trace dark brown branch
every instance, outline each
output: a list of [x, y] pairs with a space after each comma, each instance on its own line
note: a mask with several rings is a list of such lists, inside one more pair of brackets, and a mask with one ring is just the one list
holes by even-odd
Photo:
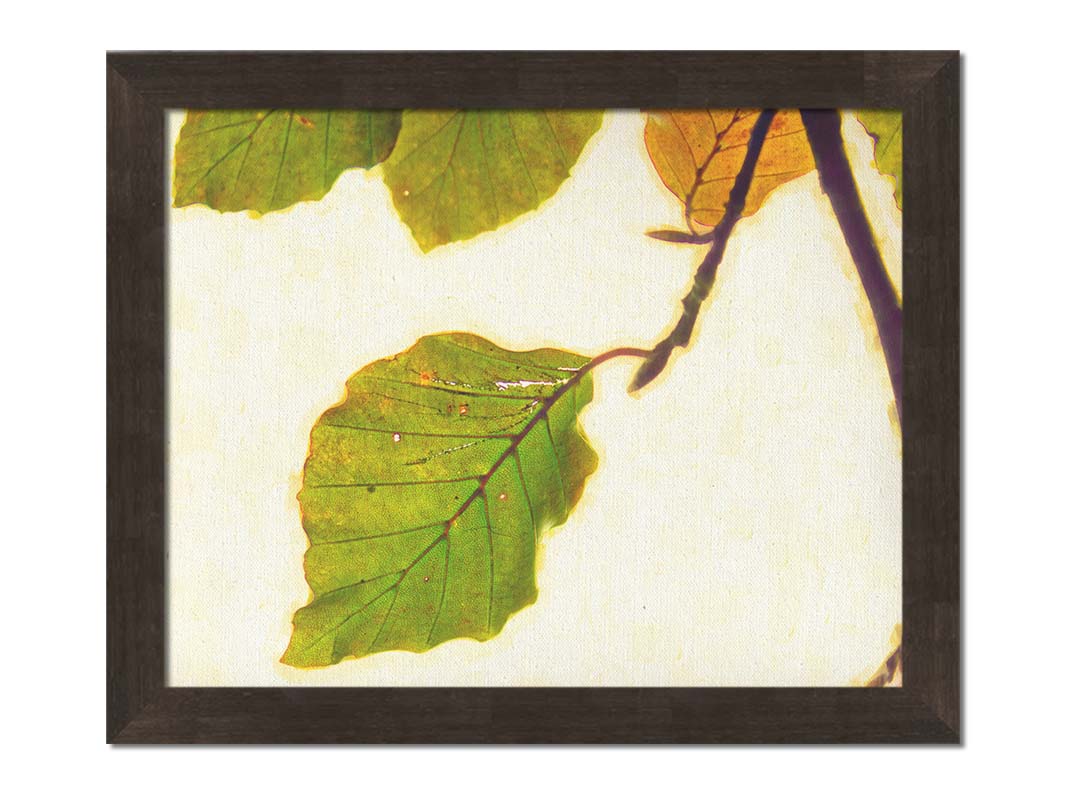
[[808, 110], [801, 113], [816, 163], [823, 190], [829, 198], [871, 306], [895, 398], [898, 420], [903, 427], [902, 309], [877, 246], [845, 152], [841, 132], [841, 114], [835, 110]]
[[697, 271], [690, 291], [682, 301], [682, 313], [673, 330], [655, 346], [651, 354], [639, 367], [629, 387], [629, 391], [637, 391], [655, 379], [665, 367], [674, 349], [688, 345], [701, 306], [710, 293], [718, 267], [722, 260], [729, 237], [743, 210], [763, 143], [776, 110], [770, 109], [761, 112], [751, 132], [744, 162], [736, 177], [721, 220], [713, 231], [712, 245]]

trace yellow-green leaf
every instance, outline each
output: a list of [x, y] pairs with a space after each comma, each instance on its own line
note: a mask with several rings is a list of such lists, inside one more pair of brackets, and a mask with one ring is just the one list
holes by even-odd
[[895, 179], [894, 195], [898, 208], [902, 208], [902, 112], [898, 110], [863, 110], [856, 113], [857, 118], [874, 140], [875, 144], [874, 150], [875, 164], [880, 172]]
[[180, 132], [175, 151], [174, 200], [175, 208], [200, 203], [220, 211], [248, 210], [261, 213], [283, 209], [302, 201], [322, 199], [342, 172], [352, 168], [368, 168], [387, 158], [395, 143], [401, 120], [400, 111], [294, 110], [227, 110], [223, 111], [190, 111]]
[[[697, 224], [711, 229], [721, 220], [736, 176], [745, 158], [748, 142], [760, 111], [749, 109], [722, 109], [718, 110], [672, 110], [648, 112], [645, 133], [645, 143], [651, 160], [664, 184], [682, 202], [686, 222], [695, 233]], [[775, 115], [763, 144], [742, 214], [746, 217], [756, 212], [768, 194], [783, 183], [810, 172], [815, 166], [799, 112], [795, 110], [782, 110]]]
[[403, 125], [395, 148], [384, 166], [385, 180], [391, 191], [394, 205], [423, 251], [492, 230], [539, 206], [557, 191], [602, 120], [601, 111], [415, 111], [404, 111]]
[[582, 356], [552, 349], [513, 353], [467, 333], [427, 335], [402, 354], [367, 365], [348, 380], [345, 401], [326, 411], [314, 425], [299, 498], [304, 529], [310, 542], [304, 570], [314, 598], [294, 615], [292, 638], [282, 662], [299, 667], [316, 667], [387, 650], [423, 651], [452, 638], [489, 639], [498, 633], [512, 614], [534, 601], [537, 593], [535, 575], [538, 542], [544, 531], [563, 522], [575, 506], [598, 459], [581, 431], [577, 414], [592, 398], [591, 362]]

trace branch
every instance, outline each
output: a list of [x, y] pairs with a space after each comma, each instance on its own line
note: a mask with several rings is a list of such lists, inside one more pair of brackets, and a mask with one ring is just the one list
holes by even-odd
[[844, 150], [841, 132], [841, 116], [837, 110], [802, 110], [801, 114], [813, 153], [823, 190], [829, 198], [871, 306], [894, 394], [898, 420], [903, 426], [902, 310], [878, 249]]
[[865, 685], [868, 687], [884, 687], [892, 684], [894, 679], [902, 669], [901, 646], [898, 644], [878, 669], [875, 674]]
[[736, 177], [721, 220], [713, 231], [714, 238], [707, 254], [697, 270], [691, 289], [682, 301], [682, 314], [672, 331], [655, 346], [651, 354], [639, 367], [629, 387], [630, 392], [639, 390], [657, 377], [666, 366], [674, 349], [688, 345], [701, 306], [710, 293], [718, 267], [722, 260], [729, 237], [743, 210], [763, 143], [776, 110], [768, 109], [762, 111], [751, 132], [744, 162]]

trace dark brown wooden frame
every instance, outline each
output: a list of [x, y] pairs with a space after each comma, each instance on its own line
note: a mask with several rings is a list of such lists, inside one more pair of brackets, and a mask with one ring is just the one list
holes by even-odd
[[[496, 53], [112, 53], [107, 58], [107, 735], [110, 742], [325, 742], [556, 742], [560, 743], [699, 742], [960, 742], [959, 401], [960, 170], [959, 55], [954, 52], [729, 52], [725, 53], [519, 52]], [[908, 302], [904, 305], [906, 421], [903, 440], [903, 689], [825, 688], [451, 688], [211, 689], [166, 687], [164, 674], [166, 489], [165, 404], [165, 283], [164, 110], [168, 108], [276, 107], [747, 107], [902, 108], [905, 128], [903, 250]]]

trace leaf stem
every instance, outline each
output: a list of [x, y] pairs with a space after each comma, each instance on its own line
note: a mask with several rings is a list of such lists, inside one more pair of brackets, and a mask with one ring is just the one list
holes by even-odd
[[652, 356], [654, 351], [635, 347], [620, 347], [600, 354], [593, 358], [582, 367], [579, 371], [583, 375], [592, 369], [604, 362], [618, 357], [634, 357], [647, 359]]
[[671, 332], [653, 348], [650, 354], [637, 370], [629, 388], [631, 392], [639, 390], [657, 377], [666, 366], [674, 349], [688, 345], [700, 308], [709, 295], [731, 233], [743, 211], [758, 159], [776, 109], [765, 109], [760, 114], [751, 132], [744, 161], [736, 177], [726, 205], [724, 215], [714, 230], [712, 244], [694, 276], [693, 284], [682, 302], [682, 314]]
[[872, 310], [893, 390], [898, 420], [902, 424], [903, 410], [902, 309], [878, 248], [845, 152], [841, 131], [841, 114], [835, 110], [802, 110], [801, 115], [813, 153], [823, 190], [829, 198]]

